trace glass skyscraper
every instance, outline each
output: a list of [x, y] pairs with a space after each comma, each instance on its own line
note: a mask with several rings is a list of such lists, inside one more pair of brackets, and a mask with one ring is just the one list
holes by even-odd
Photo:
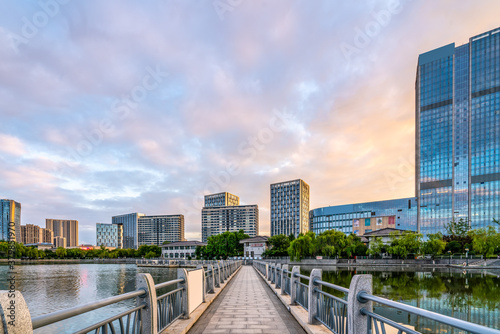
[[[0, 239], [6, 241], [12, 241], [21, 242], [21, 230], [20, 226], [21, 218], [21, 204], [12, 200], [4, 199], [0, 199], [0, 220], [1, 234]], [[15, 227], [14, 228], [15, 236], [9, 239], [9, 232], [13, 232], [12, 231], [9, 226], [9, 222], [14, 222]]]
[[493, 218], [500, 218], [500, 28], [470, 38], [469, 43], [456, 47], [454, 43], [439, 48], [420, 55], [418, 61], [416, 80], [416, 194], [418, 198], [418, 228], [423, 234], [444, 232], [444, 225], [454, 219], [463, 218], [470, 221], [472, 228], [481, 228], [490, 225]]
[[138, 213], [129, 213], [131, 214], [126, 214], [112, 217], [112, 224], [119, 224], [123, 226], [123, 248], [126, 249], [130, 248], [137, 249], [138, 247], [138, 219], [146, 214]]

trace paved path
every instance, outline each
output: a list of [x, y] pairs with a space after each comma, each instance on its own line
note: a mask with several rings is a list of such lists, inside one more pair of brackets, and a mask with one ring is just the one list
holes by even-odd
[[282, 334], [286, 333], [301, 334], [306, 333], [271, 290], [262, 280], [251, 266], [243, 266], [237, 274], [229, 283], [222, 293], [206, 311], [189, 332], [189, 334], [214, 333], [257, 333]]

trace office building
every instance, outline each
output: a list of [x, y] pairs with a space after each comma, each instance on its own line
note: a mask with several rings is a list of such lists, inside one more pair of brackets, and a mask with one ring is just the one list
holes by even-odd
[[173, 242], [177, 242], [184, 241], [184, 215], [155, 215], [153, 216], [143, 216], [138, 218], [138, 246], [145, 245], [162, 245], [164, 241]]
[[[63, 237], [65, 240], [66, 247], [77, 247], [79, 242], [78, 225], [78, 221], [76, 220], [46, 219], [46, 228], [52, 231], [55, 238], [59, 237]], [[57, 243], [54, 241], [54, 245]]]
[[337, 230], [343, 232], [347, 235], [353, 233], [360, 236], [370, 232], [385, 228], [392, 228], [415, 231], [417, 230], [417, 201], [415, 197], [372, 202], [324, 207], [311, 210], [309, 215], [310, 225], [310, 229], [317, 234], [321, 233], [327, 230]]
[[235, 195], [231, 194], [227, 192], [223, 192], [221, 193], [206, 195], [204, 198], [204, 207], [209, 207], [230, 206], [238, 206], [239, 204], [239, 197]]
[[117, 248], [123, 248], [123, 226], [118, 224], [108, 224], [96, 223], [96, 246], [100, 247], [101, 246]]
[[112, 224], [117, 224], [123, 226], [123, 248], [128, 249], [128, 248], [137, 249], [138, 247], [138, 221], [139, 217], [145, 216], [145, 214], [139, 213], [129, 213], [131, 214], [126, 214], [112, 217]]
[[300, 179], [296, 180], [270, 184], [271, 212], [270, 222], [271, 224], [271, 236], [281, 234], [288, 235], [292, 234], [297, 236], [301, 233], [307, 233], [309, 229], [309, 210], [310, 192], [309, 185]]
[[[1, 234], [0, 239], [7, 241], [13, 241], [20, 242], [21, 238], [21, 230], [20, 226], [21, 222], [21, 204], [12, 200], [6, 199], [0, 199], [0, 220]], [[12, 221], [14, 223], [14, 227], [9, 226]], [[9, 232], [14, 232], [14, 236], [10, 235], [9, 236]]]
[[59, 236], [55, 236], [53, 240], [53, 244], [55, 248], [61, 247], [65, 248], [68, 247], [67, 244], [67, 239], [65, 237]]
[[416, 195], [419, 199], [418, 206], [418, 229], [424, 234], [445, 232], [444, 226], [454, 218], [470, 220], [471, 228], [481, 228], [492, 224], [492, 218], [500, 218], [500, 56], [499, 52], [500, 38], [500, 29], [495, 29], [470, 38], [468, 43], [457, 47], [453, 43], [419, 55], [416, 78]]
[[221, 234], [225, 232], [236, 232], [242, 230], [251, 237], [257, 236], [259, 228], [259, 214], [258, 205], [239, 205], [239, 197], [228, 193], [219, 193], [221, 194], [205, 195], [205, 206], [202, 210], [202, 241], [206, 242], [210, 236]]
[[27, 244], [48, 243], [53, 244], [53, 233], [51, 230], [43, 228], [37, 225], [29, 224], [21, 225], [21, 242], [26, 245]]

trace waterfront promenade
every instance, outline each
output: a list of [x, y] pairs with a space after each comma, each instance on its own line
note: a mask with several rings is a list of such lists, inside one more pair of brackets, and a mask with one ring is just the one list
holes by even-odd
[[299, 333], [306, 333], [272, 291], [265, 284], [252, 266], [243, 266], [216, 301], [211, 305], [188, 333], [192, 334], [211, 333]]

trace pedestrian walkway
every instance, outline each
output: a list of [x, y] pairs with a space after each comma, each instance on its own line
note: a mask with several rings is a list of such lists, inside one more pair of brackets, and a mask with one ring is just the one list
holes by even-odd
[[286, 333], [301, 334], [306, 333], [302, 328], [270, 289], [262, 280], [258, 275], [253, 267], [249, 266], [243, 266], [236, 276], [231, 280], [226, 288], [214, 302], [205, 312], [189, 332], [189, 334], [214, 333], [270, 333], [283, 334]]

